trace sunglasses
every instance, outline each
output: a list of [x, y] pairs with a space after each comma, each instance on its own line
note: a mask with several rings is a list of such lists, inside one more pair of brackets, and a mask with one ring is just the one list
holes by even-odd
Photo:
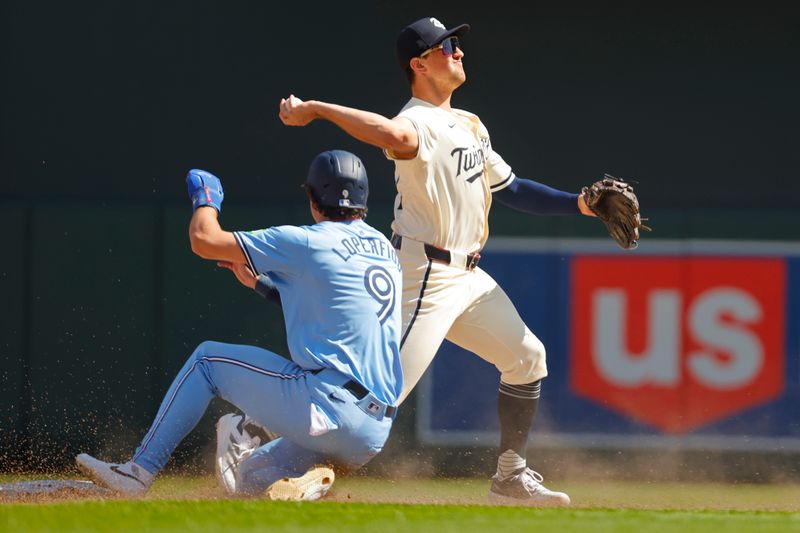
[[441, 49], [445, 56], [452, 56], [455, 52], [456, 48], [460, 48], [460, 43], [458, 37], [452, 36], [444, 40], [439, 44], [429, 49], [422, 53], [419, 57], [422, 58], [437, 50]]

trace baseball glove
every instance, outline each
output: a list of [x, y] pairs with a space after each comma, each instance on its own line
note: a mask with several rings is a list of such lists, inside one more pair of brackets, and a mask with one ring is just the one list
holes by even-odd
[[631, 185], [608, 174], [604, 174], [603, 179], [597, 181], [590, 186], [583, 187], [581, 193], [587, 206], [600, 218], [605, 225], [610, 235], [622, 249], [633, 249], [638, 246], [639, 230], [652, 231], [649, 227], [642, 223], [638, 200]]

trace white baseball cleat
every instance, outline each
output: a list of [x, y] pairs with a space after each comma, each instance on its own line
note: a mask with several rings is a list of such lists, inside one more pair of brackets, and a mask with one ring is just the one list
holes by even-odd
[[136, 464], [130, 461], [122, 464], [108, 463], [99, 460], [87, 454], [79, 454], [76, 458], [76, 464], [79, 470], [98, 485], [114, 491], [125, 496], [140, 496], [146, 493], [155, 479], [155, 475]]
[[489, 502], [496, 505], [508, 505], [542, 507], [566, 506], [570, 505], [571, 501], [568, 495], [562, 492], [551, 491], [542, 485], [543, 477], [538, 473], [526, 467], [522, 472], [503, 480], [496, 474], [492, 479], [492, 484], [488, 496]]
[[217, 479], [228, 494], [235, 494], [237, 490], [239, 467], [243, 461], [249, 457], [261, 444], [261, 438], [251, 435], [245, 427], [247, 421], [244, 415], [228, 414], [221, 417], [217, 423], [216, 428], [217, 445], [215, 467]]
[[315, 466], [310, 469], [302, 476], [294, 478], [284, 478], [273, 483], [264, 493], [264, 497], [271, 500], [306, 501], [318, 500], [326, 495], [330, 489], [335, 479], [334, 473], [331, 468], [323, 466]]

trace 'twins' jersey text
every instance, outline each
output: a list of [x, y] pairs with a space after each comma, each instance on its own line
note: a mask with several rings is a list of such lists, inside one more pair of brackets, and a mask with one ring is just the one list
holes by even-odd
[[456, 109], [448, 111], [413, 97], [397, 116], [410, 120], [417, 132], [419, 141], [418, 153], [413, 159], [405, 160], [395, 159], [398, 196], [395, 205], [395, 217], [392, 228], [395, 233], [414, 240], [431, 244], [440, 248], [467, 253], [480, 251], [488, 237], [488, 215], [491, 204], [491, 194], [506, 187], [514, 178], [512, 170], [492, 148], [488, 131], [475, 114]]

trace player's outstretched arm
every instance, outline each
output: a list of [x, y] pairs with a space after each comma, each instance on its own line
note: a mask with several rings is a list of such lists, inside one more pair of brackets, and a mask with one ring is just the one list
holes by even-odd
[[584, 214], [590, 216], [595, 216], [585, 203], [582, 194], [576, 194], [558, 190], [536, 181], [515, 177], [507, 187], [493, 193], [493, 197], [501, 203], [517, 210], [533, 214], [546, 215]]
[[304, 101], [292, 95], [280, 101], [279, 117], [286, 126], [304, 126], [316, 119], [328, 120], [356, 139], [388, 151], [399, 159], [415, 157], [418, 147], [417, 133], [410, 121], [398, 117], [390, 119], [376, 113], [314, 100]]

